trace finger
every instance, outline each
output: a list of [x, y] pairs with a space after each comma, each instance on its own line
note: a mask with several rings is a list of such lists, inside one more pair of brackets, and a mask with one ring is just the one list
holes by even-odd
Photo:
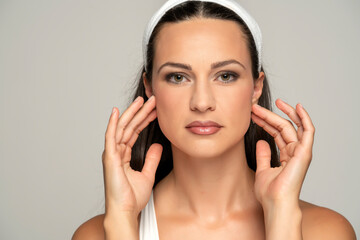
[[123, 130], [122, 138], [120, 138], [121, 135], [119, 134], [119, 140], [117, 136], [116, 137], [117, 142], [126, 143], [127, 145], [132, 136], [136, 131], [138, 128], [150, 114], [155, 107], [155, 97], [153, 96], [149, 98], [149, 99], [143, 106], [136, 114], [126, 127]]
[[123, 152], [123, 156], [121, 158], [121, 163], [124, 167], [124, 169], [128, 168], [130, 167], [131, 155], [132, 149], [131, 147], [124, 144], [123, 145], [122, 147], [124, 148]]
[[145, 127], [149, 125], [149, 123], [156, 119], [157, 115], [156, 114], [156, 110], [154, 109], [147, 117], [137, 128], [133, 133], [133, 134], [127, 144], [128, 146], [133, 147], [140, 133]]
[[136, 98], [131, 104], [122, 114], [118, 122], [117, 129], [116, 127], [115, 139], [116, 143], [120, 141], [118, 140], [121, 139], [123, 134], [124, 130], [129, 123], [133, 118], [135, 114], [136, 114], [143, 104], [144, 99], [140, 96]]
[[252, 119], [257, 125], [261, 127], [267, 132], [274, 138], [275, 142], [280, 150], [284, 148], [287, 145], [282, 137], [280, 132], [276, 129], [267, 123], [259, 117], [253, 113], [252, 114]]
[[259, 172], [267, 169], [271, 167], [270, 165], [271, 157], [271, 151], [269, 145], [266, 141], [262, 140], [259, 140], [256, 145], [256, 157], [257, 167], [256, 172]]
[[156, 170], [160, 161], [163, 148], [161, 144], [155, 143], [151, 145], [146, 154], [145, 161], [142, 171], [143, 174], [149, 179], [155, 179], [155, 176]]
[[281, 133], [282, 137], [286, 143], [288, 143], [298, 141], [297, 134], [295, 129], [292, 124], [289, 123], [289, 121], [272, 112], [271, 111], [256, 104], [254, 104], [252, 108], [253, 113], [263, 120], [268, 124], [279, 131]]
[[295, 109], [291, 106], [282, 100], [281, 99], [277, 99], [275, 102], [277, 107], [282, 111], [296, 124], [297, 128], [298, 138], [301, 139], [302, 137], [303, 132], [303, 128], [301, 120]]
[[114, 107], [110, 116], [106, 131], [105, 136], [105, 149], [111, 153], [113, 153], [115, 150], [115, 145], [116, 147], [115, 140], [115, 136], [116, 128], [118, 120], [118, 115], [119, 113], [117, 108], [115, 107]]
[[303, 137], [301, 140], [301, 143], [305, 144], [304, 145], [312, 147], [314, 138], [315, 130], [315, 128], [308, 113], [307, 112], [303, 107], [301, 104], [297, 104], [296, 109], [297, 112], [301, 120], [302, 124], [304, 128]]

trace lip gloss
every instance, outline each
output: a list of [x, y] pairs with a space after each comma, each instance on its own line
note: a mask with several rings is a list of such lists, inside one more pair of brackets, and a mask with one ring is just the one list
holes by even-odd
[[210, 135], [215, 133], [219, 131], [220, 129], [220, 127], [210, 126], [206, 127], [192, 127], [186, 128], [190, 131], [195, 134], [202, 135]]

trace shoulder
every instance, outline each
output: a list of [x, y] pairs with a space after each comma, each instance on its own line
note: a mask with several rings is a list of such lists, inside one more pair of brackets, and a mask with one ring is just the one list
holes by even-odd
[[355, 232], [348, 220], [340, 214], [334, 211], [324, 207], [317, 206], [313, 204], [304, 201], [300, 201], [300, 206], [302, 210], [303, 218], [302, 226], [304, 239], [324, 239], [331, 240], [333, 239], [356, 240]]
[[72, 240], [104, 240], [105, 238], [103, 223], [104, 219], [104, 214], [101, 214], [90, 219], [78, 227], [78, 228], [75, 232], [72, 238]]

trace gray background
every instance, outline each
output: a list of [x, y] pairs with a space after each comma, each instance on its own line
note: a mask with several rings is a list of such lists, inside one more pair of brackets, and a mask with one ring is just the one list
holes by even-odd
[[[1, 0], [0, 7], [0, 160], [0, 239], [69, 239], [80, 224], [92, 216], [103, 212], [104, 201], [101, 157], [104, 141], [104, 133], [112, 107], [117, 105], [122, 111], [128, 102], [129, 92], [141, 63], [141, 43], [143, 30], [150, 17], [165, 0], [140, 1], [58, 0], [7, 1]], [[302, 191], [302, 199], [336, 210], [349, 219], [359, 235], [360, 231], [359, 157], [360, 99], [359, 95], [360, 17], [360, 2], [356, 0], [257, 1], [241, 0], [242, 4], [257, 20], [262, 29], [264, 38], [264, 63], [270, 79], [274, 98], [280, 97], [294, 105], [300, 101], [308, 110], [317, 129], [313, 160]]]

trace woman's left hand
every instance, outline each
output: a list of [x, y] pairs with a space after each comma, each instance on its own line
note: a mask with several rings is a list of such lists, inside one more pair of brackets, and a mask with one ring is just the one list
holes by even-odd
[[[280, 151], [280, 158], [281, 166], [272, 168], [270, 165], [271, 153], [268, 143], [262, 140], [257, 142], [256, 149], [257, 167], [255, 181], [255, 193], [257, 198], [265, 209], [283, 203], [293, 203], [298, 204], [300, 192], [306, 173], [312, 158], [312, 149], [315, 129], [308, 114], [302, 106], [298, 104], [295, 109], [283, 101], [278, 99], [276, 102], [277, 107], [286, 114], [292, 121], [287, 120], [272, 112], [256, 104], [252, 108], [252, 120], [261, 127], [273, 137]], [[297, 126], [296, 130], [292, 122]]]

